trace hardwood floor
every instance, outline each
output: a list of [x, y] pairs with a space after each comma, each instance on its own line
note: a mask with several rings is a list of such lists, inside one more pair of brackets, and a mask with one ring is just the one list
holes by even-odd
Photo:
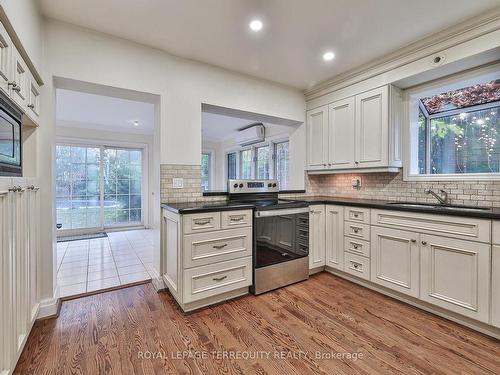
[[[408, 374], [500, 374], [500, 342], [476, 332], [326, 273], [321, 273], [304, 282], [259, 296], [248, 296], [187, 315], [181, 313], [168, 292], [156, 294], [151, 283], [64, 302], [59, 318], [37, 322], [16, 368], [16, 374], [215, 374]], [[344, 358], [317, 358], [338, 353]]]

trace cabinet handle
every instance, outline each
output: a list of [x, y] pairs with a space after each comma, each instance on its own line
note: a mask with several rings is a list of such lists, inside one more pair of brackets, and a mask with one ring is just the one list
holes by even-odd
[[412, 243], [416, 243], [417, 242], [416, 239], [411, 239], [411, 240]]
[[34, 185], [30, 185], [25, 188], [31, 191], [38, 191], [39, 189], [39, 187], [35, 187]]
[[12, 82], [8, 82], [8, 86], [16, 87], [17, 85], [18, 84], [14, 81], [10, 81]]
[[210, 220], [205, 220], [203, 221], [195, 221], [194, 223], [197, 225], [205, 225], [210, 223]]
[[214, 245], [213, 248], [217, 249], [221, 249], [227, 246], [227, 244], [223, 244], [221, 245]]
[[230, 220], [235, 222], [239, 222], [245, 219], [243, 218], [245, 217], [241, 216], [239, 217], [231, 217]]
[[13, 86], [12, 89], [13, 91], [20, 92], [21, 90], [21, 88], [20, 87], [16, 85], [17, 86]]
[[216, 277], [212, 279], [215, 281], [221, 281], [227, 278], [227, 276], [223, 276], [221, 277]]
[[427, 242], [425, 241], [420, 242], [423, 244], [421, 245], [425, 245], [423, 246], [427, 245]]
[[359, 228], [353, 228], [353, 232], [357, 234], [359, 232]]
[[324, 164], [322, 165], [326, 167], [327, 165], [328, 164]]
[[354, 214], [354, 217], [357, 218], [360, 216], [358, 214]]
[[358, 250], [359, 246], [358, 244], [353, 244], [353, 248], [356, 250]]
[[355, 165], [358, 165], [360, 163], [357, 161], [355, 161]]
[[35, 107], [35, 105], [33, 104], [28, 104], [27, 107], [31, 109], [34, 109]]
[[351, 262], [351, 263], [355, 269], [358, 269], [361, 265], [362, 267], [362, 264], [355, 262]]

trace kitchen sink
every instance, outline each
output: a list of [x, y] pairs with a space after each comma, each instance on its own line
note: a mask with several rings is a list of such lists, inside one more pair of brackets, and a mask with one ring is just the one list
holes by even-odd
[[472, 211], [481, 212], [488, 211], [491, 209], [487, 207], [460, 206], [462, 205], [443, 205], [426, 203], [404, 202], [389, 202], [388, 204], [396, 206], [404, 207], [425, 208], [430, 208], [438, 210], [459, 211], [469, 211], [474, 212]]

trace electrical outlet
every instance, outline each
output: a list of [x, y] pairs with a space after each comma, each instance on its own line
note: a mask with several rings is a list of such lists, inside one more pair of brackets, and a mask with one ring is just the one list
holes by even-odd
[[172, 181], [172, 187], [175, 189], [179, 189], [183, 188], [183, 178], [173, 178]]
[[361, 187], [361, 177], [356, 177], [352, 179], [352, 187], [355, 189], [359, 190]]

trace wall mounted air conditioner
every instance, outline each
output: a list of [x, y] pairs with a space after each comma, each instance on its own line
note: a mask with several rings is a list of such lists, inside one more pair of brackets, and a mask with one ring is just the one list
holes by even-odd
[[263, 142], [265, 139], [265, 126], [261, 123], [259, 123], [247, 128], [240, 130], [236, 135], [236, 142], [241, 146], [246, 146], [257, 143]]

